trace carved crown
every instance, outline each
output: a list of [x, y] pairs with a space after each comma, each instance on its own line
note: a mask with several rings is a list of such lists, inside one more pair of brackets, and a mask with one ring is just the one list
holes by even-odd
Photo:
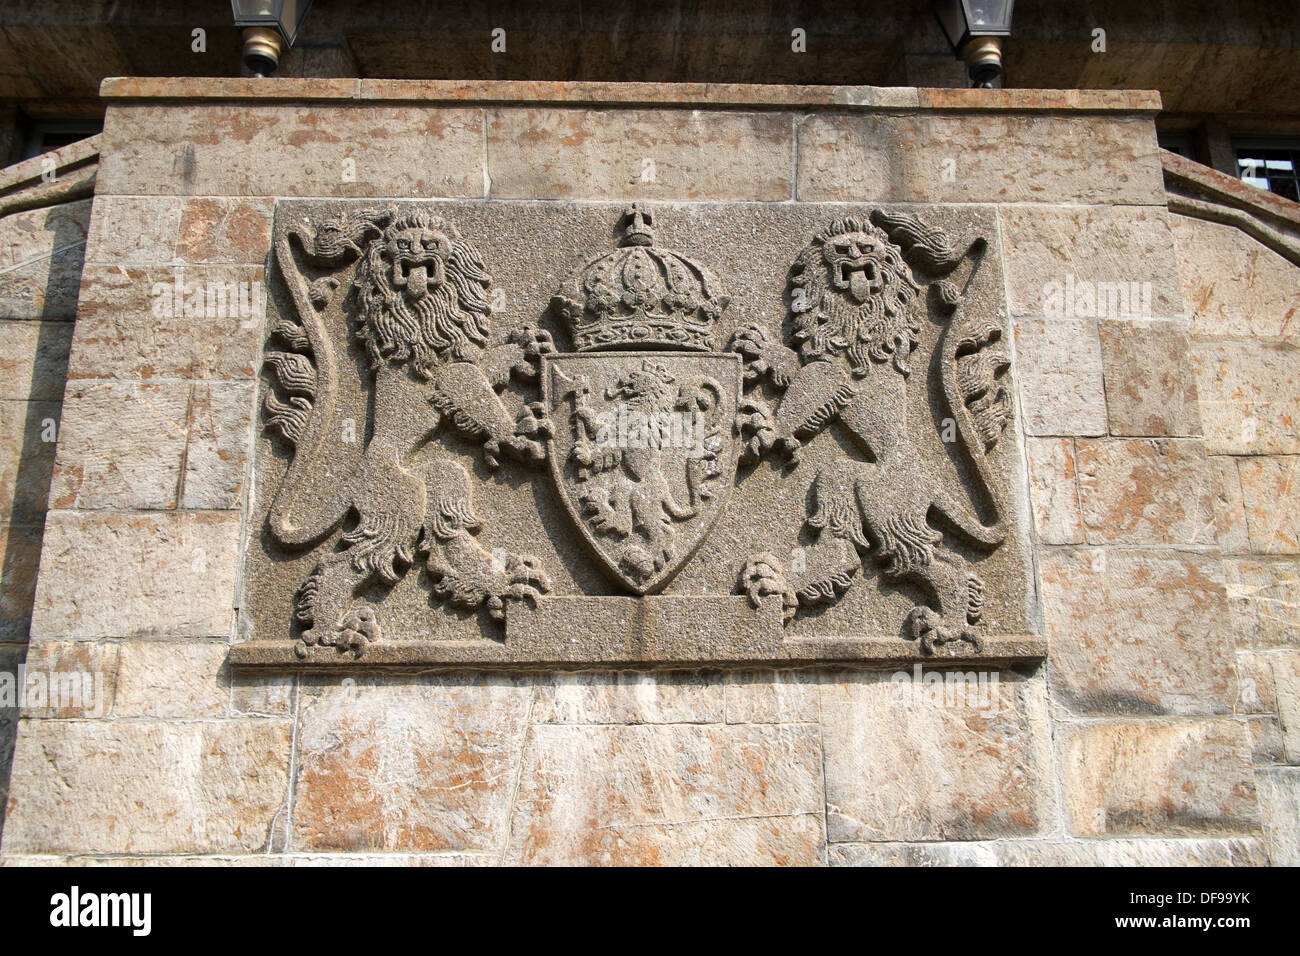
[[655, 246], [651, 213], [635, 203], [625, 210], [617, 226], [621, 234], [617, 249], [593, 259], [570, 275], [552, 299], [552, 311], [567, 324], [575, 347], [578, 352], [627, 348], [655, 348], [709, 351], [712, 329], [730, 300], [721, 290], [717, 278], [707, 269], [684, 256]]

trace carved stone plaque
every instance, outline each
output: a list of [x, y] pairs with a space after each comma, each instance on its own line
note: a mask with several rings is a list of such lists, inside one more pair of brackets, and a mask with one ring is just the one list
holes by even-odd
[[1000, 259], [993, 219], [982, 211], [767, 204], [632, 207], [538, 203], [283, 201], [276, 208], [255, 469], [236, 666], [680, 665], [771, 662], [1036, 659], [1045, 651], [1031, 624], [1027, 527]]

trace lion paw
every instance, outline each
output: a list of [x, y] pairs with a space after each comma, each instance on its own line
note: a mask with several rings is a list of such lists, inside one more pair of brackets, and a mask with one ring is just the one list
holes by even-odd
[[740, 587], [754, 608], [759, 607], [763, 597], [778, 594], [782, 597], [782, 610], [783, 622], [787, 622], [794, 617], [798, 604], [796, 592], [789, 582], [784, 569], [778, 560], [769, 553], [761, 553], [750, 558], [746, 561], [740, 573]]
[[550, 591], [552, 585], [549, 577], [544, 571], [535, 557], [525, 554], [509, 554], [501, 570], [495, 572], [496, 586], [490, 588], [485, 604], [489, 614], [496, 621], [504, 620], [507, 601], [524, 601], [535, 607], [540, 596]]
[[728, 350], [739, 353], [742, 357], [744, 368], [744, 381], [748, 386], [770, 375], [773, 384], [780, 388], [788, 386], [798, 362], [796, 355], [781, 343], [772, 339], [764, 328], [752, 323], [737, 328], [728, 345]]
[[525, 405], [517, 416], [513, 433], [502, 444], [523, 461], [527, 463], [536, 463], [544, 461], [547, 457], [546, 440], [553, 435], [553, 425], [542, 402], [532, 402]]
[[910, 639], [919, 640], [921, 649], [924, 654], [933, 654], [936, 647], [955, 642], [965, 642], [971, 644], [976, 652], [983, 652], [983, 642], [977, 633], [971, 628], [949, 626], [942, 615], [930, 608], [922, 605], [913, 608], [904, 621], [904, 628]]
[[364, 605], [348, 613], [339, 625], [332, 630], [314, 626], [302, 632], [294, 650], [298, 657], [305, 657], [310, 646], [334, 646], [341, 652], [351, 652], [357, 658], [361, 657], [366, 644], [377, 642], [381, 637], [381, 631], [373, 608]]

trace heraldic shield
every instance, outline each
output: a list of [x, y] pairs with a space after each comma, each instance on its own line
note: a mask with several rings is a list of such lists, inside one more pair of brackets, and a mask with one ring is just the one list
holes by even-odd
[[548, 458], [556, 489], [580, 534], [607, 569], [624, 587], [637, 594], [653, 593], [664, 587], [699, 547], [725, 509], [738, 463], [738, 444], [732, 431], [741, 389], [741, 358], [734, 353], [628, 352], [543, 355], [543, 399], [554, 423]]

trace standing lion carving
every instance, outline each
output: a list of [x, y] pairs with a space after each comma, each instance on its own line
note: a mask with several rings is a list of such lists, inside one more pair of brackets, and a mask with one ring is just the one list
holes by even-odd
[[[527, 326], [498, 341], [491, 335], [490, 276], [475, 248], [448, 222], [426, 211], [399, 212], [391, 208], [358, 212], [288, 230], [275, 241], [274, 260], [285, 281], [297, 317], [281, 319], [272, 332], [277, 347], [265, 359], [275, 386], [265, 397], [266, 426], [290, 444], [293, 458], [269, 508], [267, 527], [276, 541], [290, 548], [316, 547], [342, 526], [338, 550], [321, 557], [299, 590], [294, 613], [302, 628], [297, 648], [301, 656], [313, 645], [331, 645], [359, 656], [368, 643], [382, 638], [374, 609], [358, 597], [363, 586], [396, 584], [419, 556], [424, 559], [435, 597], [463, 610], [481, 609], [501, 620], [510, 600], [534, 600], [551, 585], [537, 561], [527, 554], [490, 555], [474, 538], [481, 526], [471, 499], [469, 473], [437, 437], [448, 430], [481, 445], [485, 463], [494, 470], [504, 454], [528, 464], [544, 460], [549, 424], [539, 403], [531, 402], [513, 419], [497, 394], [513, 377], [534, 383], [540, 354], [553, 350], [548, 334]], [[341, 377], [347, 364], [361, 364], [373, 399], [369, 423], [352, 428], [369, 436], [359, 461], [347, 466], [342, 446], [350, 424], [339, 415]], [[335, 354], [321, 315], [339, 296], [364, 362]], [[332, 272], [356, 263], [350, 287], [329, 274], [308, 283], [297, 260]]]
[[[790, 272], [789, 344], [777, 341], [758, 325], [741, 327], [731, 345], [744, 356], [747, 384], [766, 383], [781, 396], [772, 409], [756, 387], [742, 406], [738, 426], [750, 461], [772, 452], [793, 467], [803, 445], [835, 422], [841, 426], [856, 454], [820, 470], [812, 479], [806, 527], [814, 540], [797, 575], [767, 551], [748, 558], [740, 572], [740, 587], [755, 605], [768, 595], [781, 595], [787, 622], [803, 607], [835, 602], [850, 586], [865, 557], [876, 562], [886, 579], [919, 588], [922, 600], [906, 617], [903, 631], [929, 654], [940, 644], [962, 640], [982, 649], [979, 630], [984, 584], [967, 561], [945, 543], [945, 532], [988, 552], [1005, 538], [1005, 510], [987, 461], [1008, 423], [1012, 404], [1005, 380], [1009, 367], [998, 326], [977, 324], [964, 314], [958, 283], [949, 279], [965, 263], [971, 276], [986, 245], [981, 238], [961, 248], [947, 235], [911, 216], [875, 211], [868, 220], [847, 217], [831, 222], [798, 256]], [[930, 389], [935, 375], [953, 434], [947, 438], [965, 458], [975, 496], [949, 484], [927, 465], [918, 442], [942, 440], [934, 422], [908, 422], [908, 388]], [[920, 323], [932, 314], [944, 325], [932, 354], [918, 354]]]

